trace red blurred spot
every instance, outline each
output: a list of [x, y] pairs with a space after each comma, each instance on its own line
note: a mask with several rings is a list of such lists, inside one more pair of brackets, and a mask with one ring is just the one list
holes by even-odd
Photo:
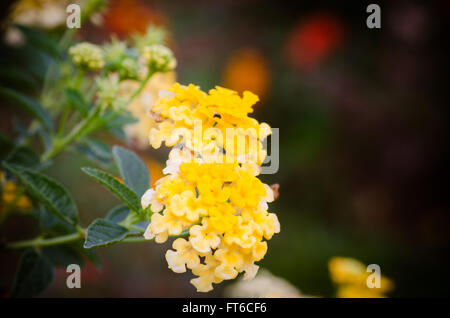
[[136, 32], [144, 34], [149, 24], [158, 25], [164, 24], [165, 20], [162, 14], [155, 10], [148, 4], [140, 0], [114, 0], [109, 3], [107, 11], [105, 15], [105, 25], [108, 31], [119, 36], [125, 36], [130, 33]]
[[327, 57], [337, 49], [343, 42], [345, 34], [345, 29], [342, 23], [335, 15], [328, 13], [320, 13], [308, 17], [300, 22], [294, 29], [288, 39], [287, 44], [287, 52], [288, 60], [293, 66], [302, 70], [307, 71], [314, 69]]

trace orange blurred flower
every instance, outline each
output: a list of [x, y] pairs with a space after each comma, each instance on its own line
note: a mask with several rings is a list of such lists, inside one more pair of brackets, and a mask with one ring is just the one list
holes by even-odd
[[267, 94], [270, 80], [270, 74], [267, 61], [258, 49], [252, 48], [242, 48], [235, 51], [229, 58], [226, 65], [223, 77], [224, 86], [241, 93], [245, 90], [248, 90], [261, 97]]
[[164, 176], [163, 172], [162, 172], [164, 167], [161, 163], [149, 157], [143, 156], [142, 158], [146, 164], [150, 173], [151, 181], [151, 188], [155, 187], [155, 183], [162, 177]]
[[153, 8], [147, 3], [141, 0], [113, 0], [109, 2], [108, 9], [105, 14], [105, 26], [109, 32], [117, 34], [119, 36], [123, 36], [135, 32], [144, 34], [149, 24], [151, 24], [159, 26], [164, 24], [165, 18], [162, 14]]
[[303, 20], [296, 26], [288, 38], [286, 50], [288, 61], [295, 67], [305, 71], [309, 71], [314, 69], [326, 58], [342, 45], [345, 35], [345, 29], [341, 21], [334, 15], [330, 13], [318, 13]]

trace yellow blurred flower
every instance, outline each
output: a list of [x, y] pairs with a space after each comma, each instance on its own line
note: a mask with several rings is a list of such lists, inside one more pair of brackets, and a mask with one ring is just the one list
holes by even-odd
[[367, 280], [371, 272], [367, 272], [367, 266], [355, 259], [342, 257], [335, 257], [330, 260], [328, 265], [331, 279], [337, 286], [337, 297], [342, 298], [374, 298], [387, 297], [383, 294], [393, 290], [394, 285], [391, 280], [383, 276], [380, 277], [380, 288], [369, 288], [367, 285]]
[[10, 17], [11, 17], [12, 22], [23, 25], [36, 27], [46, 29], [51, 29], [62, 25], [65, 23], [67, 16], [66, 9], [67, 5], [75, 1], [61, 0], [20, 0], [15, 3]]
[[0, 203], [1, 208], [8, 207], [12, 205], [10, 208], [15, 208], [24, 211], [30, 211], [32, 208], [32, 203], [30, 199], [25, 195], [21, 191], [15, 183], [11, 181], [6, 180], [5, 176], [4, 176], [3, 172], [0, 172], [1, 192], [2, 190], [1, 201], [1, 205]]
[[[138, 122], [127, 125], [124, 127], [124, 131], [128, 138], [132, 140], [137, 148], [144, 149], [148, 147], [148, 135], [151, 129], [156, 126], [155, 119], [149, 114], [152, 106], [158, 98], [158, 95], [161, 90], [166, 90], [175, 82], [176, 78], [175, 72], [168, 72], [166, 73], [157, 73], [152, 76], [144, 88], [141, 94], [135, 98], [133, 100], [127, 107], [127, 108], [138, 121]], [[128, 80], [121, 83], [122, 88], [131, 92], [136, 90], [140, 84], [137, 81]]]
[[224, 86], [228, 87], [241, 93], [246, 90], [249, 90], [262, 97], [267, 95], [270, 83], [270, 73], [267, 60], [258, 49], [252, 48], [242, 48], [232, 53], [227, 62], [223, 76]]
[[344, 286], [339, 286], [337, 290], [336, 295], [338, 298], [385, 298], [386, 296], [382, 293], [375, 289], [370, 289], [366, 287], [362, 286], [350, 285], [342, 285]]
[[367, 275], [366, 270], [366, 266], [358, 260], [350, 258], [338, 257], [333, 257], [329, 262], [329, 269], [331, 278], [334, 283], [339, 284], [363, 284], [365, 281]]

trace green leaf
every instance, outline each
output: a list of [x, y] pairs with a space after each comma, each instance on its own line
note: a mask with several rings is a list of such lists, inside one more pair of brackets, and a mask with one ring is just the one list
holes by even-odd
[[17, 272], [14, 281], [10, 296], [13, 298], [26, 298], [38, 296], [43, 291], [50, 285], [53, 279], [54, 273], [53, 267], [51, 262], [43, 253], [39, 253], [35, 250], [30, 248], [31, 249], [26, 249], [21, 258]]
[[128, 140], [126, 135], [122, 127], [115, 127], [107, 129], [111, 135], [112, 135], [116, 138], [124, 142], [128, 142], [130, 140]]
[[53, 136], [46, 130], [42, 127], [39, 127], [38, 131], [37, 132], [38, 136], [40, 137], [43, 144], [45, 148], [45, 151], [49, 150], [53, 145]]
[[[34, 78], [39, 82], [43, 81], [45, 76], [45, 72], [49, 64], [53, 62], [52, 60], [45, 52], [38, 50], [27, 42], [25, 44], [19, 47], [14, 47], [2, 45], [0, 57], [0, 68], [5, 69], [12, 67], [17, 71], [21, 71]], [[26, 86], [21, 86], [20, 90], [28, 90]], [[4, 85], [10, 87], [10, 83]]]
[[119, 205], [121, 206], [117, 206], [110, 210], [105, 218], [107, 220], [111, 221], [115, 223], [119, 223], [121, 222], [128, 216], [129, 212], [129, 208], [125, 205]]
[[87, 174], [95, 179], [113, 193], [123, 202], [129, 207], [133, 210], [138, 211], [140, 210], [140, 205], [139, 200], [136, 194], [128, 187], [116, 179], [115, 177], [108, 173], [98, 169], [85, 167], [81, 169]]
[[24, 90], [36, 92], [38, 85], [36, 80], [25, 70], [15, 65], [1, 65], [0, 70], [0, 83], [4, 86]]
[[53, 123], [50, 115], [38, 102], [22, 93], [16, 91], [11, 89], [5, 88], [0, 87], [0, 95], [21, 107], [41, 122], [44, 127], [48, 130], [53, 130]]
[[68, 191], [59, 183], [53, 179], [38, 172], [19, 166], [6, 163], [2, 165], [10, 172], [19, 178], [25, 187], [28, 193], [36, 200], [40, 202], [50, 211], [62, 219], [73, 225], [77, 224], [78, 220], [78, 214], [76, 206]]
[[142, 235], [146, 230], [150, 222], [148, 221], [140, 221], [140, 222], [133, 224], [133, 229], [129, 231], [131, 232], [128, 234], [137, 234]]
[[43, 248], [42, 251], [49, 259], [56, 266], [66, 267], [71, 264], [76, 264], [83, 268], [84, 264], [84, 260], [77, 251], [70, 246], [66, 245], [67, 246], [51, 246]]
[[104, 167], [109, 167], [112, 163], [112, 155], [111, 148], [107, 144], [100, 141], [89, 139], [84, 142], [77, 145], [75, 149], [89, 159], [98, 164]]
[[10, 153], [13, 149], [14, 147], [14, 143], [6, 136], [1, 133], [0, 134], [0, 161], [3, 161]]
[[39, 209], [34, 210], [36, 216], [39, 221], [40, 227], [42, 231], [55, 233], [61, 235], [72, 233], [77, 230], [74, 226], [70, 224], [58, 217], [53, 213], [49, 211], [44, 207], [40, 205]]
[[85, 248], [88, 248], [104, 246], [119, 242], [126, 237], [129, 230], [111, 221], [104, 219], [97, 219], [87, 228], [87, 232], [86, 239], [84, 245]]
[[121, 175], [124, 181], [124, 184], [128, 186], [140, 197], [149, 189], [150, 185], [150, 175], [148, 169], [146, 165], [135, 153], [124, 148], [117, 146], [113, 146], [113, 153], [114, 159], [119, 169]]
[[66, 97], [69, 102], [69, 105], [75, 109], [85, 118], [88, 114], [89, 110], [89, 106], [84, 99], [84, 98], [79, 91], [70, 88], [66, 88], [64, 91]]
[[24, 34], [28, 41], [31, 45], [44, 51], [54, 57], [59, 57], [60, 54], [58, 48], [57, 43], [53, 39], [49, 37], [44, 33], [31, 28], [16, 24], [15, 26]]
[[[121, 110], [123, 111], [119, 114], [113, 117], [114, 118], [106, 122], [105, 123], [105, 127], [108, 129], [119, 127], [122, 127], [126, 125], [135, 123], [138, 121], [132, 114], [132, 113], [126, 110]], [[102, 119], [108, 118], [111, 112], [112, 111], [106, 111], [104, 114]]]
[[33, 167], [38, 167], [40, 164], [40, 159], [38, 155], [31, 149], [25, 146], [17, 146], [11, 151], [5, 160], [7, 163], [20, 165], [21, 166], [30, 168]]

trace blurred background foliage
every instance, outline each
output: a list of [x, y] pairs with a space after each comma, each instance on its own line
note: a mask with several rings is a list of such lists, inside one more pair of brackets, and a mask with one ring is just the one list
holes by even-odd
[[[221, 85], [240, 91], [248, 89], [262, 97], [253, 114], [256, 118], [280, 129], [280, 169], [277, 174], [262, 176], [264, 183], [280, 183], [280, 196], [270, 210], [278, 214], [282, 231], [269, 242], [269, 251], [260, 265], [290, 282], [307, 295], [333, 296], [335, 289], [330, 280], [327, 263], [334, 256], [354, 257], [368, 264], [380, 264], [383, 275], [395, 280], [395, 289], [391, 296], [447, 296], [450, 242], [448, 139], [448, 74], [445, 67], [448, 61], [448, 25], [450, 10], [450, 1], [376, 1], [382, 9], [382, 29], [367, 29], [365, 22], [367, 1], [349, 2], [313, 1], [309, 2], [238, 0], [211, 1], [201, 0], [146, 1], [142, 0], [110, 0], [106, 9], [82, 25], [79, 37], [100, 44], [114, 34], [124, 39], [134, 32], [144, 32], [149, 24], [167, 28], [169, 44], [178, 59], [177, 80], [183, 84], [195, 83], [205, 90]], [[167, 245], [141, 243], [133, 245], [108, 247], [99, 251], [103, 264], [102, 272], [87, 264], [82, 271], [82, 289], [73, 291], [65, 287], [65, 268], [58, 270], [52, 286], [43, 296], [155, 297], [200, 296], [189, 284], [189, 274], [175, 275], [168, 269], [164, 256]], [[71, 190], [78, 205], [83, 223], [87, 224], [117, 204], [116, 199], [78, 170], [88, 162], [74, 154], [60, 156], [50, 173]], [[26, 43], [31, 58], [2, 52], [1, 59], [18, 65], [18, 71], [31, 72], [39, 78], [46, 66], [46, 58], [35, 55], [32, 44]], [[32, 237], [37, 224], [18, 214], [2, 225], [2, 239], [12, 240]], [[0, 261], [0, 292], [7, 293], [19, 255], [11, 254]], [[151, 172], [156, 180], [168, 152], [147, 148], [139, 153], [151, 166]], [[12, 122], [25, 120], [13, 108], [2, 105], [0, 112], [1, 132], [10, 134], [14, 130]], [[218, 286], [209, 296], [222, 296], [224, 286]], [[7, 1], [2, 12], [4, 20], [9, 12]], [[58, 34], [58, 28], [51, 27], [50, 34]]]

